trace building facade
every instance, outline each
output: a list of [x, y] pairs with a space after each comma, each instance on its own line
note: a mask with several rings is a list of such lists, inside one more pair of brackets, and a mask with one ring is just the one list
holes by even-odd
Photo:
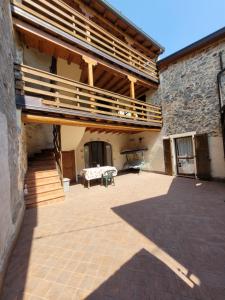
[[149, 170], [158, 169], [158, 165], [163, 170], [163, 163], [157, 156], [158, 149], [163, 153], [162, 146], [158, 144], [162, 123], [161, 106], [145, 102], [145, 93], [150, 90], [157, 90], [159, 83], [158, 71], [156, 63], [158, 56], [164, 51], [161, 46], [119, 13], [103, 1], [17, 0], [8, 1], [4, 0], [1, 4], [0, 18], [1, 26], [1, 41], [0, 54], [1, 66], [1, 112], [0, 116], [1, 132], [1, 144], [0, 161], [2, 171], [0, 184], [2, 191], [0, 217], [0, 280], [1, 284], [7, 263], [7, 259], [17, 235], [23, 215], [25, 205], [28, 206], [64, 200], [64, 194], [62, 186], [62, 178], [67, 177], [74, 181], [78, 181], [84, 167], [110, 164], [122, 171], [126, 157], [120, 153], [123, 149], [148, 146], [147, 156], [151, 156], [152, 163], [145, 166]]
[[115, 166], [119, 171], [123, 170], [126, 159], [122, 152], [126, 149], [145, 149], [144, 156], [145, 163], [143, 170], [164, 173], [171, 175], [182, 175], [206, 179], [212, 178], [225, 179], [225, 168], [223, 142], [223, 93], [224, 78], [221, 71], [220, 83], [218, 86], [218, 75], [225, 64], [220, 53], [225, 50], [224, 30], [209, 37], [157, 63], [159, 56], [165, 49], [103, 1], [57, 0], [12, 0], [10, 4], [5, 0], [1, 4], [0, 19], [0, 34], [2, 38], [0, 48], [0, 103], [0, 132], [1, 136], [0, 161], [1, 170], [0, 185], [1, 192], [0, 205], [0, 287], [3, 278], [8, 256], [15, 240], [22, 220], [25, 206], [34, 206], [64, 200], [62, 177], [69, 177], [71, 181], [78, 182], [84, 168], [109, 165]]

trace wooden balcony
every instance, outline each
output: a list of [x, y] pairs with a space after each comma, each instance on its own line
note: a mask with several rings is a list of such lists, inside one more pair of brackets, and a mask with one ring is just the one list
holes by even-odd
[[88, 50], [109, 60], [114, 63], [117, 63], [124, 68], [126, 68], [155, 82], [158, 82], [158, 74], [156, 64], [155, 62], [140, 52], [119, 39], [89, 19], [60, 0], [22, 0], [22, 4], [15, 0], [11, 0], [13, 6], [12, 11], [21, 18], [25, 18], [28, 22], [35, 23], [39, 26], [44, 27], [47, 31], [51, 31], [65, 39], [69, 40]]
[[[102, 89], [90, 86], [86, 84], [63, 77], [37, 69], [24, 65], [15, 65], [15, 74], [17, 95], [29, 96], [33, 99], [40, 98], [43, 106], [39, 110], [62, 113], [69, 115], [72, 111], [72, 115], [81, 117], [90, 118], [97, 120], [105, 120], [112, 122], [126, 123], [133, 127], [133, 125], [152, 128], [160, 128], [162, 125], [162, 120], [161, 107], [153, 105]], [[35, 109], [35, 104], [33, 104], [31, 109]]]

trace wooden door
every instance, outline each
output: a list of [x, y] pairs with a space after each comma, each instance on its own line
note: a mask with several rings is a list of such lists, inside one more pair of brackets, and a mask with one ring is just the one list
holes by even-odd
[[172, 163], [171, 150], [170, 139], [164, 139], [163, 141], [164, 151], [164, 155], [165, 169], [165, 173], [168, 175], [172, 175]]
[[72, 182], [75, 181], [76, 177], [75, 170], [75, 154], [74, 150], [70, 151], [62, 151], [62, 163], [63, 177], [65, 178], [69, 178]]
[[211, 178], [210, 161], [209, 152], [208, 139], [208, 135], [206, 134], [199, 134], [195, 136], [195, 144], [196, 160], [197, 172], [197, 176], [199, 179], [203, 179], [207, 180]]

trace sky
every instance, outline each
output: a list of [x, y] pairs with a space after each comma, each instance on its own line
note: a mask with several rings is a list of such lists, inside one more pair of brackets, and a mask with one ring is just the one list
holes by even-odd
[[171, 54], [213, 32], [225, 26], [225, 0], [155, 0], [107, 0], [109, 3], [127, 17], [140, 28], [160, 44], [165, 47], [165, 53], [159, 57], [162, 58]]

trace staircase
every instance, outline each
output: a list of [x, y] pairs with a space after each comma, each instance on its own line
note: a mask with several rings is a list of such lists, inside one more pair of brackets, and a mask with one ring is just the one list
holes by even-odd
[[46, 205], [64, 200], [64, 192], [61, 184], [60, 177], [57, 169], [53, 149], [47, 149], [46, 150], [42, 150], [42, 152], [34, 155], [33, 157], [28, 160], [28, 170], [25, 179], [25, 191], [26, 189], [25, 198], [26, 208], [32, 207], [36, 207], [42, 205]]

